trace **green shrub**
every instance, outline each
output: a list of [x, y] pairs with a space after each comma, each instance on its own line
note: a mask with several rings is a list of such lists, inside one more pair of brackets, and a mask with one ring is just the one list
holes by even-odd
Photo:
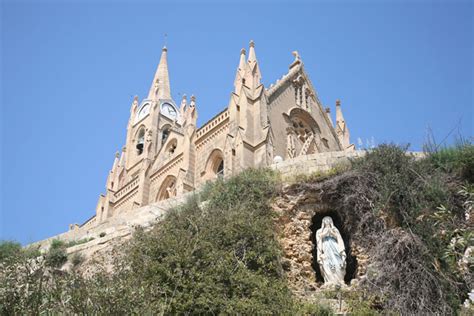
[[301, 303], [297, 311], [297, 315], [305, 315], [326, 316], [331, 316], [336, 315], [331, 309], [331, 308], [326, 306], [313, 303]]
[[80, 265], [84, 260], [84, 256], [79, 253], [74, 253], [71, 257], [71, 259], [70, 260], [74, 268]]
[[[377, 263], [373, 267], [378, 272], [370, 281], [369, 291], [377, 292], [381, 287], [386, 299], [383, 304], [384, 308], [406, 313], [416, 311], [424, 306], [418, 302], [431, 302], [431, 311], [436, 310], [440, 313], [452, 312], [458, 309], [463, 297], [467, 291], [467, 280], [472, 279], [471, 274], [461, 273], [457, 264], [460, 256], [468, 245], [469, 236], [468, 232], [473, 230], [465, 219], [465, 206], [468, 198], [459, 193], [464, 181], [468, 181], [474, 155], [471, 145], [442, 150], [428, 155], [427, 159], [416, 160], [406, 153], [406, 148], [390, 145], [381, 145], [356, 162], [354, 167], [367, 186], [358, 189], [372, 205], [371, 208], [378, 217], [384, 220], [386, 229], [373, 230], [366, 236], [378, 241], [378, 245], [372, 248], [371, 258]], [[460, 240], [458, 249], [451, 246], [453, 239]], [[440, 288], [439, 293], [433, 292], [432, 288]], [[392, 275], [392, 271], [403, 272]]]
[[63, 241], [56, 239], [54, 240], [53, 240], [49, 249], [45, 256], [45, 264], [50, 267], [57, 268], [59, 268], [67, 262], [68, 258], [66, 251], [66, 243]]
[[474, 183], [474, 145], [468, 141], [458, 143], [455, 147], [445, 147], [429, 153], [428, 154], [430, 162], [435, 168], [439, 168], [446, 172], [455, 173], [470, 183]]
[[[98, 271], [90, 278], [84, 278], [74, 271], [67, 273], [50, 273], [41, 268], [32, 273], [19, 274], [18, 269], [11, 269], [3, 278], [0, 287], [1, 302], [6, 297], [17, 297], [22, 299], [8, 299], [9, 304], [6, 313], [21, 314], [57, 313], [62, 314], [284, 314], [296, 314], [299, 308], [287, 286], [280, 264], [281, 249], [275, 237], [273, 219], [274, 215], [269, 203], [276, 192], [277, 176], [269, 170], [247, 170], [238, 176], [225, 181], [221, 180], [207, 186], [206, 206], [201, 207], [199, 202], [205, 198], [195, 195], [183, 206], [168, 212], [167, 216], [150, 231], [138, 228], [128, 245], [120, 245], [120, 253], [114, 260], [114, 273]], [[66, 261], [65, 250], [66, 244], [60, 241], [53, 241], [50, 249], [46, 256], [46, 265], [57, 267]], [[30, 292], [19, 291], [13, 286], [18, 281], [31, 283]], [[75, 265], [79, 260], [73, 255], [70, 260]]]
[[11, 260], [21, 254], [22, 248], [20, 243], [13, 241], [0, 241], [0, 262], [5, 262], [3, 261]]
[[70, 241], [65, 245], [66, 247], [67, 248], [82, 244], [86, 243], [95, 239], [92, 237], [89, 238], [85, 238], [77, 240]]
[[248, 170], [228, 180], [220, 180], [208, 185], [202, 199], [208, 201], [203, 210], [199, 206], [198, 199], [192, 199], [183, 207], [170, 211], [164, 220], [149, 233], [137, 230], [127, 257], [128, 265], [134, 267], [131, 278], [147, 284], [153, 284], [157, 287], [150, 291], [149, 303], [165, 313], [178, 314], [194, 313], [199, 314], [257, 314], [263, 311], [267, 313], [290, 313], [294, 305], [291, 294], [285, 283], [280, 263], [280, 248], [275, 238], [272, 219], [273, 215], [269, 202], [275, 191], [277, 177], [273, 172], [266, 170]]

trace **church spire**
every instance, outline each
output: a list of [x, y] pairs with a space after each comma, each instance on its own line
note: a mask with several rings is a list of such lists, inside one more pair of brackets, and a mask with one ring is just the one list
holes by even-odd
[[255, 50], [255, 44], [253, 40], [251, 40], [249, 44], [250, 48], [249, 49], [249, 55], [248, 60], [249, 64], [253, 63], [257, 63], [256, 55]]
[[257, 87], [260, 85], [261, 75], [256, 56], [255, 49], [255, 44], [253, 40], [251, 40], [249, 44], [249, 53], [247, 62], [248, 66], [248, 71], [249, 71], [248, 75], [246, 79], [246, 85], [252, 89]]
[[349, 148], [351, 144], [350, 143], [350, 134], [342, 113], [341, 104], [340, 100], [336, 100], [336, 133], [339, 139], [339, 140], [343, 147], [343, 149]]
[[167, 47], [163, 47], [161, 56], [159, 64], [149, 92], [148, 99], [156, 100], [163, 99], [171, 99], [170, 85], [169, 78], [167, 58]]
[[239, 93], [241, 87], [243, 83], [243, 79], [244, 79], [247, 66], [246, 65], [246, 52], [244, 48], [242, 48], [240, 53], [240, 57], [239, 64], [236, 74], [235, 81], [234, 80], [235, 93]]

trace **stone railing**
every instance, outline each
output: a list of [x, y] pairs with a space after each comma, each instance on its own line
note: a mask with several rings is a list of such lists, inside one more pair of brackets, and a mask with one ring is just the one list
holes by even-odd
[[127, 193], [134, 189], [138, 184], [140, 178], [136, 177], [133, 179], [118, 191], [114, 194], [115, 198], [118, 199], [119, 199]]
[[207, 133], [207, 132], [215, 127], [229, 117], [229, 111], [226, 109], [220, 113], [210, 120], [207, 123], [197, 130], [196, 137], [197, 140]]
[[349, 163], [351, 159], [362, 157], [365, 155], [365, 151], [336, 151], [334, 152], [326, 152], [307, 155], [303, 155], [277, 163], [272, 164], [270, 167], [281, 172], [283, 176], [302, 174], [309, 174], [320, 171], [327, 171], [342, 164]]

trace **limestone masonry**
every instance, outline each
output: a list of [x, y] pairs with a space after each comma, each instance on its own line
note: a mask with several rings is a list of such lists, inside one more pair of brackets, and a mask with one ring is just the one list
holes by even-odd
[[[85, 231], [109, 221], [123, 213], [182, 195], [197, 189], [207, 181], [220, 177], [228, 177], [250, 167], [264, 167], [279, 163], [282, 168], [291, 168], [291, 161], [304, 161], [307, 155], [311, 155], [313, 161], [325, 160], [320, 167], [328, 165], [327, 157], [346, 157], [354, 149], [349, 140], [349, 132], [342, 114], [340, 102], [336, 100], [336, 124], [332, 122], [329, 108], [324, 109], [310, 80], [304, 69], [303, 63], [298, 53], [292, 52], [295, 58], [285, 75], [267, 88], [261, 83], [261, 74], [252, 40], [248, 53], [242, 49], [228, 106], [201, 127], [196, 126], [198, 106], [194, 95], [188, 100], [186, 96], [177, 102], [172, 98], [167, 62], [168, 52], [166, 46], [162, 50], [161, 58], [147, 97], [141, 101], [136, 96], [131, 106], [126, 141], [121, 153], [117, 153], [106, 182], [106, 193], [99, 196], [95, 215], [81, 225], [71, 225], [70, 229]], [[330, 152], [339, 154], [331, 156]]]

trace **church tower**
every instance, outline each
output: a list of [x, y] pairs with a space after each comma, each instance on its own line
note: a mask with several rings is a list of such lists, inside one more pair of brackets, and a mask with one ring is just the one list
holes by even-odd
[[260, 68], [255, 49], [255, 43], [251, 40], [248, 51], [241, 49], [233, 87], [228, 105], [199, 128], [197, 128], [197, 116], [196, 97], [183, 95], [178, 105], [172, 97], [168, 65], [168, 49], [163, 47], [159, 62], [146, 97], [141, 100], [136, 95], [131, 104], [125, 144], [120, 152], [116, 152], [106, 183], [106, 193], [100, 196], [96, 208], [96, 215], [82, 226], [95, 225], [123, 212], [169, 199], [197, 189], [208, 181], [231, 176], [249, 168], [265, 167], [279, 161], [328, 152], [354, 149], [349, 140], [349, 131], [338, 102], [336, 106], [336, 123], [334, 128], [329, 111], [324, 109], [306, 72], [298, 52], [293, 52], [295, 58], [284, 75], [268, 88], [264, 87]]
[[[118, 209], [127, 208], [133, 208], [148, 204], [149, 200], [150, 169], [158, 153], [164, 151], [164, 147], [168, 145], [167, 150], [172, 153], [178, 145], [178, 141], [172, 144], [166, 144], [169, 136], [180, 129], [181, 115], [171, 95], [167, 56], [168, 51], [166, 47], [163, 47], [160, 60], [152, 82], [147, 97], [140, 101], [136, 95], [130, 109], [130, 116], [127, 128], [126, 142], [121, 154], [116, 156], [106, 184], [106, 194], [100, 197], [97, 207], [97, 213], [103, 219], [114, 215]], [[134, 194], [129, 194], [124, 188], [131, 183], [139, 189]], [[131, 195], [124, 199], [124, 195]]]
[[232, 155], [227, 151], [226, 159], [230, 167], [226, 168], [232, 175], [244, 169], [250, 167], [257, 167], [269, 165], [273, 158], [273, 151], [271, 141], [271, 132], [267, 110], [267, 103], [264, 86], [261, 82], [261, 74], [255, 51], [255, 44], [252, 40], [249, 45], [249, 53], [246, 61], [246, 49], [241, 49], [240, 59], [234, 83], [234, 89], [228, 107], [231, 122], [229, 131], [227, 148], [232, 148]]

